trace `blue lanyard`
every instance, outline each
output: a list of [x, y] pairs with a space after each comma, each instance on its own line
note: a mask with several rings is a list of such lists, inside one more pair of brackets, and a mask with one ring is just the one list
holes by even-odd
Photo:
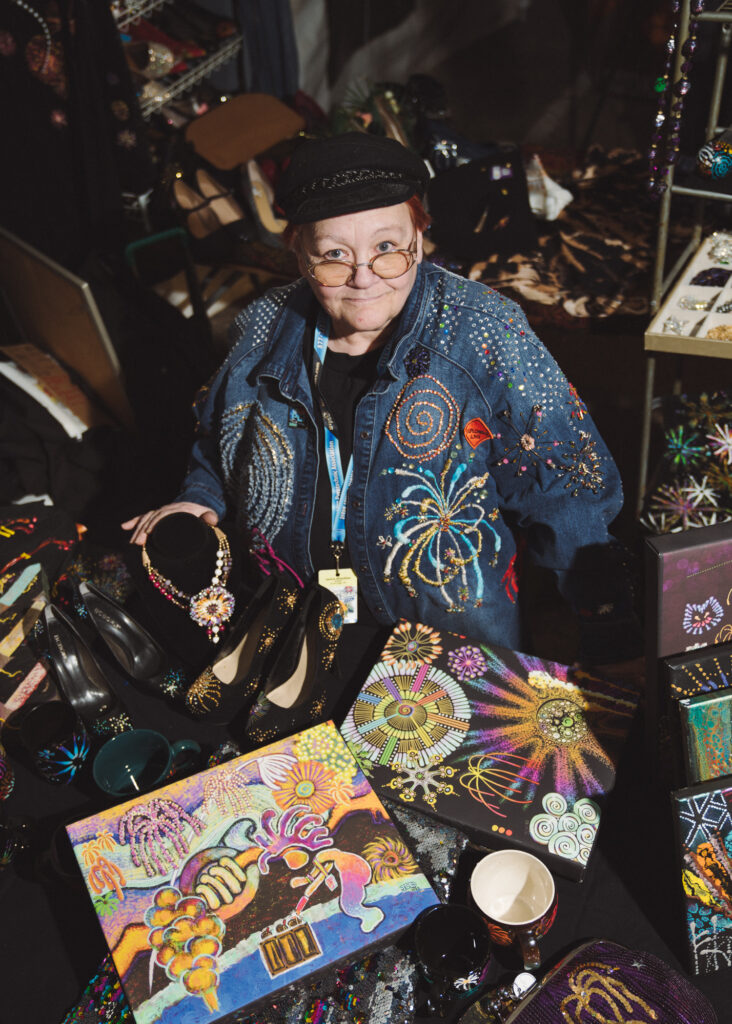
[[344, 477], [340, 453], [339, 443], [335, 430], [335, 423], [320, 393], [319, 382], [328, 347], [328, 331], [329, 323], [327, 314], [320, 312], [314, 334], [314, 349], [316, 358], [314, 366], [314, 377], [319, 399], [323, 421], [326, 463], [331, 487], [331, 546], [335, 557], [337, 567], [345, 540], [346, 501], [353, 474], [353, 458], [351, 454]]

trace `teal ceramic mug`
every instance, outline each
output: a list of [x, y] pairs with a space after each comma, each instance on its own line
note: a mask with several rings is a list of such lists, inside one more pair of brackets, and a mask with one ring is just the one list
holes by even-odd
[[93, 776], [98, 788], [112, 796], [122, 798], [132, 797], [147, 792], [164, 783], [173, 775], [194, 768], [201, 753], [200, 745], [192, 740], [181, 740], [171, 743], [161, 733], [147, 729], [134, 729], [112, 737], [100, 748], [93, 762]]

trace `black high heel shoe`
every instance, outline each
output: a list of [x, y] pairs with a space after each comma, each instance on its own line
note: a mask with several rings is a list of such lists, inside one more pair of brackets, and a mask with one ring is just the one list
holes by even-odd
[[236, 713], [240, 711], [248, 699], [253, 697], [263, 681], [266, 666], [279, 640], [289, 623], [300, 598], [301, 591], [289, 578], [281, 575], [271, 575], [264, 580], [229, 633], [229, 638], [215, 661], [202, 672], [185, 695], [185, 707], [197, 717], [206, 717], [217, 723], [228, 723]]
[[99, 737], [107, 737], [132, 729], [132, 723], [126, 710], [115, 694], [88, 646], [74, 625], [60, 609], [50, 604], [44, 608], [43, 617], [50, 661], [62, 694], [78, 714], [88, 731]]
[[343, 625], [346, 608], [334, 594], [318, 584], [313, 584], [305, 595], [298, 614], [282, 645], [263, 690], [250, 711], [244, 730], [247, 741], [268, 742], [281, 736], [286, 736], [326, 719], [340, 696], [338, 673], [334, 669], [335, 656]]
[[158, 643], [147, 630], [128, 613], [120, 604], [91, 582], [82, 582], [77, 589], [83, 607], [88, 614], [91, 622], [125, 672], [136, 681], [147, 684], [151, 690], [170, 698], [180, 697], [183, 688], [179, 672], [169, 668], [168, 659]]

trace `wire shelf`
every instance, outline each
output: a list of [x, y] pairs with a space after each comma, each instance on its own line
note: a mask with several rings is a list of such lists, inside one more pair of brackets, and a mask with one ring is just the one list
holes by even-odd
[[157, 9], [161, 7], [166, 3], [172, 2], [172, 0], [127, 0], [125, 7], [121, 10], [119, 14], [115, 14], [115, 18], [118, 29], [123, 30], [138, 20], [150, 14]]
[[145, 120], [172, 99], [188, 91], [218, 68], [234, 58], [240, 50], [242, 45], [242, 35], [237, 35], [228, 40], [216, 51], [190, 69], [169, 82], [165, 82], [165, 91], [147, 100], [141, 100], [140, 105], [141, 114]]

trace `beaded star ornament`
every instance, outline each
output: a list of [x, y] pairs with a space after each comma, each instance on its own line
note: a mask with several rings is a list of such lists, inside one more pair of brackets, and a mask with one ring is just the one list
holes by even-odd
[[226, 624], [233, 614], [235, 603], [234, 596], [226, 587], [232, 563], [229, 544], [226, 535], [216, 527], [212, 527], [218, 541], [215, 570], [209, 585], [194, 595], [187, 594], [178, 588], [152, 566], [145, 544], [142, 548], [142, 563], [153, 585], [161, 594], [178, 607], [187, 611], [194, 622], [206, 629], [208, 639], [217, 644]]

